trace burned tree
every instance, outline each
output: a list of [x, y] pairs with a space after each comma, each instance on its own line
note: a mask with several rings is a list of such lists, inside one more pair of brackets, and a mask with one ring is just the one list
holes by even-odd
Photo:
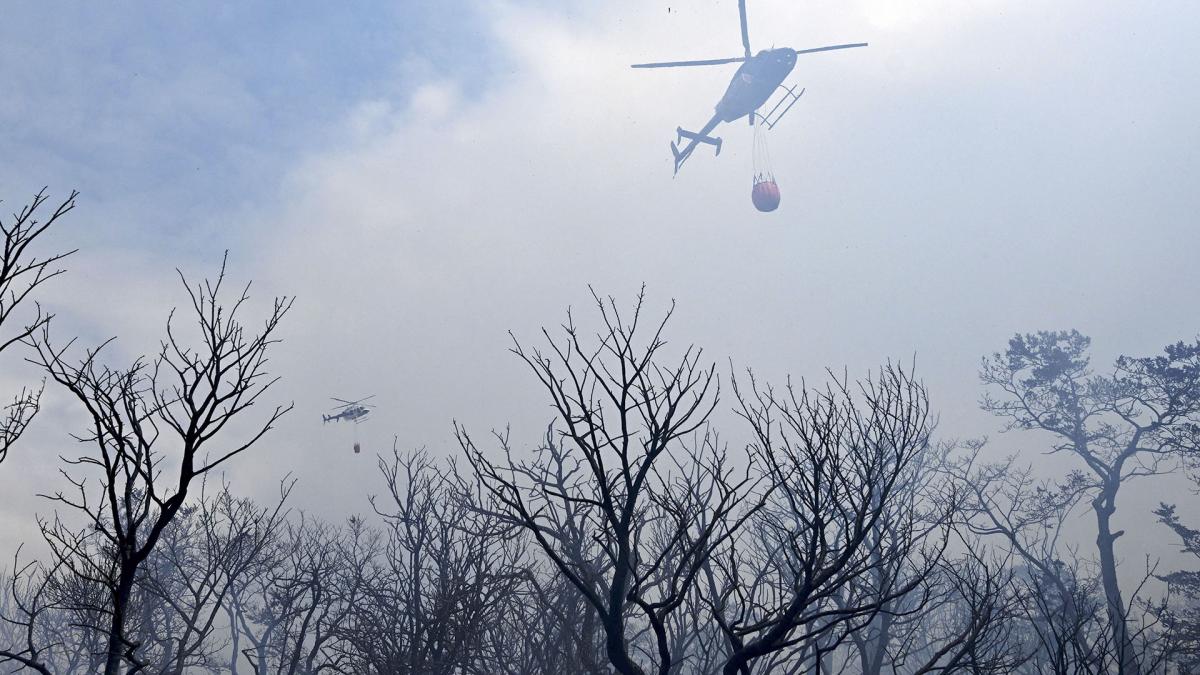
[[[360, 518], [352, 517], [345, 527], [337, 527], [301, 514], [298, 520], [286, 523], [275, 545], [259, 567], [236, 582], [230, 592], [230, 616], [236, 622], [235, 645], [246, 644], [239, 649], [255, 674], [276, 673], [356, 672], [353, 654], [342, 641], [347, 630], [352, 630], [352, 613], [373, 580], [382, 548], [379, 533], [366, 527]], [[236, 652], [231, 663], [236, 673]]]
[[1085, 496], [1088, 486], [1087, 477], [1076, 472], [1059, 481], [1036, 479], [1030, 467], [1018, 465], [1014, 457], [988, 463], [981, 460], [985, 444], [981, 441], [966, 442], [964, 453], [942, 467], [946, 477], [962, 487], [961, 514], [964, 528], [988, 543], [989, 539], [1012, 556], [1016, 585], [1023, 591], [1019, 614], [1026, 626], [1032, 671], [1060, 674], [1097, 671], [1107, 667], [1113, 651], [1101, 600], [1096, 599], [1100, 581], [1063, 541], [1069, 519]]
[[500, 618], [500, 622], [490, 627], [487, 649], [492, 656], [484, 664], [492, 667], [479, 669], [479, 673], [494, 672], [509, 675], [523, 675], [527, 673], [577, 673], [581, 675], [606, 675], [610, 672], [604, 650], [605, 639], [596, 613], [566, 578], [551, 569], [531, 567], [524, 587]]
[[21, 563], [19, 550], [14, 556], [12, 573], [0, 577], [5, 587], [0, 591], [0, 664], [8, 663], [46, 675], [53, 675], [57, 649], [69, 643], [64, 637], [70, 635], [70, 630], [61, 630], [62, 614], [55, 605], [49, 582], [57, 570], [47, 569], [35, 562]]
[[516, 459], [505, 435], [497, 434], [505, 460], [493, 463], [462, 426], [457, 427], [458, 439], [492, 501], [495, 512], [524, 529], [559, 575], [565, 578], [595, 614], [604, 636], [604, 652], [612, 668], [623, 675], [670, 674], [679, 655], [672, 652], [671, 618], [687, 600], [709, 555], [735, 532], [755, 506], [740, 504], [753, 483], [748, 474], [735, 475], [722, 444], [705, 424], [717, 401], [717, 379], [713, 367], [701, 364], [701, 351], [689, 346], [673, 365], [665, 365], [663, 332], [671, 312], [643, 338], [642, 295], [630, 316], [623, 316], [612, 301], [593, 295], [603, 324], [593, 344], [586, 340], [569, 316], [559, 341], [543, 330], [549, 350], [528, 350], [517, 341], [512, 351], [530, 368], [551, 398], [561, 429], [530, 459]]
[[271, 506], [259, 506], [248, 500], [234, 497], [225, 484], [215, 496], [202, 493], [194, 505], [185, 506], [164, 533], [154, 551], [144, 564], [135, 583], [135, 616], [126, 631], [143, 645], [142, 659], [153, 664], [153, 670], [164, 675], [180, 675], [194, 668], [215, 668], [219, 658], [218, 619], [227, 609], [231, 587], [266, 558], [265, 553], [274, 545], [286, 514], [282, 508], [295, 482], [286, 480], [281, 486], [279, 501]]
[[[26, 303], [34, 289], [63, 272], [57, 265], [74, 251], [49, 255], [39, 259], [29, 250], [31, 245], [63, 216], [74, 208], [78, 192], [73, 192], [51, 212], [45, 220], [39, 220], [39, 210], [49, 198], [44, 189], [7, 222], [0, 220], [0, 233], [3, 237], [3, 248], [0, 252], [0, 328], [11, 326], [14, 310]], [[0, 412], [0, 464], [4, 461], [10, 449], [21, 435], [39, 408], [41, 389], [35, 390], [24, 389]], [[33, 317], [14, 333], [0, 335], [0, 353], [17, 342], [25, 340], [47, 324], [53, 316], [44, 312], [40, 304], [35, 302]]]
[[1112, 527], [1120, 487], [1133, 480], [1162, 473], [1182, 456], [1200, 451], [1200, 342], [1169, 345], [1163, 355], [1150, 357], [1119, 357], [1110, 373], [1101, 375], [1092, 371], [1088, 351], [1091, 340], [1075, 331], [1017, 335], [1010, 340], [1006, 351], [984, 359], [981, 380], [1000, 396], [985, 395], [982, 408], [1009, 421], [1006, 429], [1039, 430], [1054, 438], [1050, 452], [1071, 455], [1078, 461], [1081, 494], [1089, 501], [1097, 526], [1096, 549], [1111, 641], [1122, 673], [1132, 675], [1143, 671], [1129, 615], [1133, 602], [1127, 602], [1120, 586], [1115, 542], [1125, 533]]
[[[780, 393], [751, 379], [748, 392], [737, 391], [741, 413], [754, 430], [754, 451], [774, 487], [766, 507], [755, 515], [753, 525], [710, 564], [711, 603], [726, 643], [725, 675], [747, 673], [760, 661], [818, 664], [851, 633], [863, 629], [897, 600], [921, 589], [940, 561], [946, 544], [945, 523], [949, 507], [940, 518], [918, 520], [915, 511], [893, 513], [894, 506], [911, 498], [902, 489], [909, 469], [927, 449], [932, 426], [925, 389], [904, 370], [888, 365], [876, 380], [860, 382], [856, 398], [847, 379], [836, 379], [824, 389], [792, 388]], [[927, 599], [918, 595], [908, 612], [919, 611]], [[878, 527], [890, 512], [895, 516], [885, 533]]]
[[248, 299], [248, 285], [231, 305], [223, 305], [224, 263], [216, 280], [192, 287], [184, 280], [190, 299], [192, 319], [199, 330], [199, 343], [193, 347], [178, 334], [173, 311], [167, 323], [167, 336], [154, 360], [137, 359], [130, 367], [112, 368], [99, 363], [101, 347], [88, 350], [77, 363], [66, 356], [70, 345], [54, 346], [45, 327], [32, 341], [38, 363], [79, 402], [90, 418], [90, 431], [76, 437], [90, 449], [76, 459], [65, 459], [64, 475], [73, 487], [46, 496], [59, 507], [82, 518], [86, 527], [77, 530], [58, 513], [40, 524], [56, 564], [68, 575], [103, 593], [102, 619], [87, 627], [104, 634], [104, 673], [114, 675], [127, 663], [129, 673], [145, 668], [138, 655], [139, 643], [127, 631], [130, 605], [140, 570], [185, 505], [194, 481], [251, 448], [291, 407], [276, 406], [239, 438], [227, 427], [257, 403], [276, 381], [266, 373], [267, 353], [275, 342], [279, 323], [292, 304], [288, 298], [278, 298], [259, 332], [248, 329], [240, 318]]
[[[845, 596], [858, 597], [860, 585], [878, 589], [885, 579], [905, 577], [917, 571], [922, 582], [906, 594], [884, 603], [870, 622], [849, 633], [847, 641], [863, 675], [881, 675], [887, 668], [917, 672], [1008, 672], [1027, 655], [1019, 640], [1012, 639], [1019, 594], [1012, 579], [1011, 556], [986, 557], [979, 541], [960, 525], [962, 496], [969, 488], [946, 478], [944, 468], [954, 444], [940, 444], [917, 453], [894, 489], [895, 495], [865, 542], [882, 564], [863, 579], [852, 582]], [[952, 546], [963, 553], [942, 559], [932, 569], [916, 570], [921, 561], [902, 556], [883, 562], [892, 533], [911, 518], [924, 536], [940, 530], [951, 518], [955, 535]], [[844, 607], [839, 595], [835, 602]]]
[[931, 580], [933, 595], [928, 607], [898, 632], [891, 663], [892, 671], [906, 670], [917, 675], [963, 673], [975, 675], [1011, 673], [1030, 659], [1030, 649], [1021, 631], [1019, 620], [1023, 597], [1019, 585], [1014, 582], [1010, 557], [987, 557], [978, 551], [979, 541], [962, 541], [967, 551], [958, 557], [944, 560]]
[[469, 485], [460, 477], [453, 463], [438, 463], [424, 451], [401, 453], [394, 449], [391, 457], [379, 459], [379, 468], [387, 487], [386, 496], [369, 500], [384, 524], [382, 546], [373, 565], [359, 567], [361, 590], [339, 634], [339, 649], [347, 654], [352, 670], [363, 673], [413, 673], [440, 674], [501, 672], [515, 645], [493, 641], [495, 627], [503, 623], [525, 585], [522, 549], [515, 540], [512, 526], [478, 508]]

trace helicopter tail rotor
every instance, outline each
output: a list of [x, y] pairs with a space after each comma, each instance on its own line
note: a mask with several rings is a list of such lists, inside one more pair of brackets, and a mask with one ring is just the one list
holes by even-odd
[[693, 146], [689, 146], [682, 151], [678, 147], [676, 141], [671, 141], [670, 146], [674, 159], [674, 172], [677, 174], [682, 164], [690, 153], [690, 148]]

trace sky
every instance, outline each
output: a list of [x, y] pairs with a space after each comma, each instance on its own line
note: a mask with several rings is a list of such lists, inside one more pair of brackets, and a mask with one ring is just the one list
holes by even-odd
[[[870, 48], [802, 56], [790, 80], [808, 93], [768, 138], [783, 204], [763, 215], [750, 206], [752, 132], [743, 124], [723, 126], [720, 157], [701, 147], [675, 178], [668, 146], [676, 126], [695, 129], [708, 119], [735, 66], [653, 71], [629, 70], [631, 62], [735, 56], [740, 48], [735, 0], [582, 3], [458, 1], [439, 3], [10, 3], [0, 24], [0, 207], [9, 213], [45, 184], [55, 196], [80, 189], [78, 206], [45, 247], [80, 248], [42, 299], [57, 314], [53, 334], [91, 344], [119, 335], [107, 354], [115, 365], [156, 349], [168, 311], [186, 299], [175, 270], [196, 281], [215, 272], [228, 249], [232, 281], [250, 281], [258, 312], [278, 293], [297, 296], [270, 365], [282, 378], [271, 400], [296, 403], [275, 432], [227, 469], [234, 491], [267, 499], [285, 473], [299, 479], [294, 505], [334, 519], [369, 510], [366, 496], [383, 488], [372, 455], [396, 445], [454, 456], [453, 420], [479, 435], [510, 425], [515, 442], [529, 448], [552, 417], [547, 400], [507, 348], [563, 321], [569, 306], [583, 326], [595, 326], [588, 286], [628, 307], [644, 283], [650, 312], [677, 306], [668, 334], [674, 347], [696, 343], [724, 372], [752, 367], [765, 379], [824, 381], [826, 367], [860, 377], [889, 359], [913, 362], [930, 389], [943, 438], [990, 437], [995, 452], [1043, 463], [1044, 438], [999, 433], [1001, 423], [979, 411], [978, 363], [1016, 332], [1076, 328], [1093, 337], [1096, 366], [1196, 337], [1200, 121], [1194, 3], [785, 1], [750, 0], [749, 29], [754, 49], [869, 41]], [[83, 419], [63, 393], [48, 385], [41, 417], [0, 470], [0, 555], [35, 537], [34, 516], [51, 508], [34, 494], [57, 484], [58, 454], [70, 455]], [[1160, 497], [1198, 504], [1183, 484], [1165, 481], [1122, 502], [1124, 524], [1145, 523]], [[359, 427], [321, 424], [331, 398], [371, 395], [379, 408]], [[41, 377], [14, 349], [0, 357], [0, 384], [9, 392]], [[1130, 532], [1126, 551], [1159, 550], [1164, 533], [1149, 525]], [[716, 422], [739, 435], [727, 388]], [[355, 433], [367, 452], [351, 453]]]

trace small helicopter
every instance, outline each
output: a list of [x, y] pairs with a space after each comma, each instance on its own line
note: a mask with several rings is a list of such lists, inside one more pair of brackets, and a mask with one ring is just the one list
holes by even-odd
[[[867, 43], [842, 44], [799, 50], [783, 47], [764, 50], [752, 55], [748, 33], [745, 0], [738, 0], [744, 56], [715, 59], [633, 64], [631, 68], [661, 68], [718, 65], [739, 62], [743, 63], [734, 75], [725, 93], [715, 107], [715, 114], [699, 132], [691, 132], [677, 126], [677, 140], [671, 143], [676, 174], [700, 142], [714, 146], [716, 156], [721, 152], [722, 139], [709, 135], [721, 122], [732, 122], [745, 116], [752, 127], [758, 121], [770, 129], [787, 113], [804, 92], [796, 93], [793, 87], [783, 87], [783, 82], [793, 70], [798, 55], [868, 46]], [[784, 97], [764, 116], [758, 113], [779, 87], [785, 89]], [[681, 150], [677, 144], [686, 138], [690, 142]]]
[[375, 406], [363, 403], [376, 395], [372, 395], [355, 401], [348, 401], [334, 397], [330, 397], [342, 405], [334, 407], [331, 411], [339, 411], [335, 414], [329, 415], [322, 415], [323, 423], [327, 423], [331, 421], [352, 421], [357, 424], [370, 413], [370, 409]]

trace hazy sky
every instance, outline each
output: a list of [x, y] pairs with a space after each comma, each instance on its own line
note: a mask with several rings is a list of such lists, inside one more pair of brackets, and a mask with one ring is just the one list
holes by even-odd
[[[1019, 331], [1075, 327], [1093, 337], [1099, 367], [1119, 353], [1144, 354], [1197, 334], [1200, 105], [1195, 3], [790, 1], [750, 0], [750, 34], [754, 48], [870, 41], [869, 49], [803, 56], [791, 79], [809, 92], [768, 140], [783, 198], [779, 211], [760, 215], [750, 205], [751, 133], [744, 124], [721, 127], [722, 155], [701, 148], [674, 179], [668, 143], [677, 124], [694, 129], [706, 120], [736, 66], [635, 72], [629, 62], [738, 55], [736, 1], [657, 2], [229, 3], [7, 4], [0, 28], [0, 197], [10, 212], [45, 184], [57, 195], [79, 188], [79, 207], [55, 234], [57, 245], [81, 248], [44, 300], [59, 316], [54, 334], [91, 343], [115, 334], [114, 363], [155, 348], [168, 310], [183, 299], [173, 268], [197, 278], [214, 271], [228, 248], [234, 280], [254, 279], [257, 300], [282, 292], [299, 296], [272, 364], [283, 379], [275, 399], [297, 403], [276, 433], [229, 468], [235, 491], [264, 497], [289, 470], [300, 482], [296, 504], [332, 517], [367, 510], [366, 493], [380, 489], [371, 452], [398, 443], [452, 454], [451, 419], [482, 433], [511, 422], [517, 441], [535, 440], [551, 414], [534, 381], [507, 352], [508, 330], [535, 341], [539, 325], [558, 325], [570, 304], [588, 326], [589, 284], [627, 304], [645, 281], [652, 311], [679, 303], [669, 338], [701, 345], [723, 368], [753, 366], [765, 378], [820, 377], [826, 365], [860, 375], [888, 358], [915, 359], [940, 412], [944, 436], [996, 435], [999, 423], [977, 411], [979, 359]], [[32, 495], [55, 484], [58, 452], [68, 453], [82, 419], [61, 392], [48, 386], [43, 416], [0, 470], [0, 554], [34, 535], [33, 514], [48, 507]], [[380, 408], [358, 431], [368, 453], [352, 455], [353, 429], [319, 422], [329, 398], [373, 394]], [[3, 357], [4, 392], [37, 378], [14, 349]], [[1121, 505], [1130, 520], [1142, 521], [1161, 493], [1142, 489]], [[997, 438], [1008, 450], [1040, 451], [1037, 438]], [[1130, 553], [1164, 533], [1145, 527], [1127, 540]]]

